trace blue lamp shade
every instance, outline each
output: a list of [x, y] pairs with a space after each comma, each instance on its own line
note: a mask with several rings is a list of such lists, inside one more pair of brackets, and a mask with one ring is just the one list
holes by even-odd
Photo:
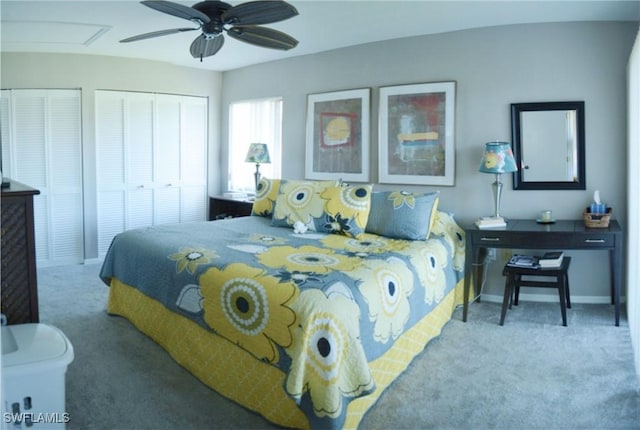
[[250, 162], [260, 164], [266, 164], [270, 163], [270, 159], [267, 144], [263, 143], [251, 143], [246, 157], [245, 162]]
[[494, 173], [492, 174], [508, 173], [517, 171], [517, 167], [510, 144], [506, 142], [495, 141], [486, 143], [485, 150], [482, 159], [479, 171], [485, 173]]

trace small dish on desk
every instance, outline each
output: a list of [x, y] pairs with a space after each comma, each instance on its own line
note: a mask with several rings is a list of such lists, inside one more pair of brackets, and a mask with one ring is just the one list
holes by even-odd
[[556, 222], [556, 220], [554, 219], [545, 219], [539, 218], [535, 220], [537, 221], [536, 222], [540, 224], [552, 224]]

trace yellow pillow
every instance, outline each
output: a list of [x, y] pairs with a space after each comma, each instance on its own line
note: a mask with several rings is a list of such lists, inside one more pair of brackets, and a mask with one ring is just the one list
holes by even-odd
[[264, 177], [259, 182], [252, 210], [252, 216], [272, 217], [276, 199], [279, 191], [281, 181], [277, 179], [272, 180]]
[[277, 226], [292, 227], [294, 223], [298, 221], [303, 223], [311, 230], [315, 230], [315, 226], [314, 219], [321, 217], [324, 211], [324, 206], [325, 202], [319, 195], [328, 187], [335, 186], [337, 181], [320, 181], [286, 180], [281, 180], [279, 192], [275, 202], [272, 221], [272, 225]]
[[371, 197], [373, 185], [347, 185], [328, 187], [320, 196], [326, 200], [324, 218], [322, 226], [322, 230], [345, 235], [356, 238], [359, 238], [365, 231], [371, 207]]
[[278, 226], [292, 227], [295, 222], [301, 222], [311, 231], [341, 234], [358, 238], [364, 233], [370, 209], [372, 185], [341, 185], [336, 181], [316, 181], [282, 180], [275, 206], [271, 225]]

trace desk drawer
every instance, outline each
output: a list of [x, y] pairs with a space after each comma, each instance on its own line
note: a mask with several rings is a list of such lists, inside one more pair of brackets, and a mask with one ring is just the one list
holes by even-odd
[[578, 235], [573, 238], [574, 241], [573, 246], [577, 248], [609, 248], [613, 247], [615, 242], [613, 234], [599, 234], [595, 233], [597, 234]]
[[571, 233], [556, 233], [532, 234], [529, 232], [506, 232], [480, 232], [474, 235], [473, 242], [478, 246], [484, 247], [507, 248], [540, 249], [550, 249], [557, 248], [562, 249], [574, 247], [575, 236]]

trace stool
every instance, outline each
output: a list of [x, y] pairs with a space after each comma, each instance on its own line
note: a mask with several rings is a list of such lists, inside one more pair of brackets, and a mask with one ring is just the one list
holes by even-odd
[[[512, 303], [518, 305], [520, 287], [533, 287], [554, 288], [558, 288], [563, 326], [567, 326], [566, 315], [566, 308], [571, 308], [568, 274], [568, 269], [572, 258], [565, 256], [560, 267], [552, 268], [533, 268], [517, 267], [506, 265], [503, 270], [503, 275], [506, 276], [504, 295], [501, 314], [500, 325], [504, 325], [507, 307], [511, 308]], [[521, 278], [525, 275], [554, 278], [552, 281], [541, 280], [524, 280]]]

